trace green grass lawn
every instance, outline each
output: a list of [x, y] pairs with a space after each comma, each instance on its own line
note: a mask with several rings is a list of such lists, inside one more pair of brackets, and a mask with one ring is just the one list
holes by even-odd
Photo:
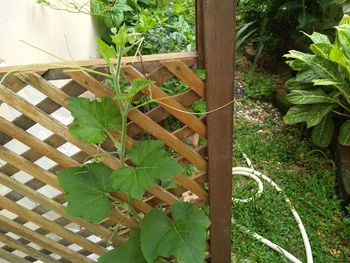
[[[308, 139], [304, 138], [298, 128], [284, 125], [280, 115], [270, 104], [257, 101], [242, 100], [236, 104], [234, 143], [234, 166], [247, 166], [242, 156], [244, 152], [252, 161], [255, 169], [270, 177], [282, 188], [293, 203], [302, 219], [310, 239], [315, 263], [350, 262], [350, 218], [345, 216], [335, 192], [335, 179], [333, 163], [326, 155], [311, 144]], [[288, 207], [281, 196], [269, 185], [264, 184], [265, 190], [263, 196], [248, 204], [237, 203], [233, 205], [232, 214], [235, 221], [281, 246], [305, 263], [305, 254], [302, 239], [295, 221]], [[251, 237], [239, 231], [238, 227], [232, 224], [233, 242], [233, 262], [260, 262], [272, 263], [289, 262], [280, 255]], [[233, 182], [233, 194], [235, 198], [252, 197], [256, 191], [256, 182], [247, 180], [243, 177], [234, 177]]]

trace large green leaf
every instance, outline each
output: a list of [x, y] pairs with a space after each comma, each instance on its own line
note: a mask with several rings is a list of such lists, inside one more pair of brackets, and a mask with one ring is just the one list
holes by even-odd
[[106, 193], [113, 191], [111, 180], [111, 169], [100, 163], [92, 163], [81, 167], [79, 167], [64, 169], [58, 172], [58, 180], [65, 193], [65, 197], [68, 202], [68, 205], [65, 211], [68, 215], [81, 218], [96, 223], [98, 223], [109, 215], [112, 209], [112, 201], [108, 199]]
[[147, 262], [144, 257], [141, 250], [140, 231], [133, 231], [130, 235], [128, 241], [124, 243], [120, 246], [108, 252], [103, 255], [98, 259], [98, 263], [147, 263]]
[[350, 25], [346, 24], [347, 25], [343, 25], [336, 27], [338, 32], [337, 33], [337, 43], [339, 43], [341, 47], [341, 49], [349, 60], [350, 56]]
[[313, 128], [312, 133], [312, 140], [314, 143], [316, 145], [323, 148], [327, 147], [331, 142], [334, 135], [334, 131], [335, 127], [334, 126], [334, 122], [330, 114], [328, 114], [328, 115], [324, 117], [320, 123]]
[[293, 80], [296, 82], [303, 83], [309, 83], [313, 81], [315, 79], [319, 78], [317, 74], [312, 70], [307, 70], [307, 71], [299, 73], [298, 74]]
[[287, 100], [292, 103], [295, 104], [308, 104], [327, 103], [334, 103], [335, 99], [327, 95], [324, 91], [320, 89], [315, 89], [317, 90], [292, 90], [287, 96]]
[[319, 79], [328, 79], [333, 81], [343, 83], [340, 85], [334, 85], [346, 98], [350, 97], [350, 86], [343, 82], [343, 78], [338, 69], [338, 65], [334, 62], [318, 56], [305, 53], [293, 50], [292, 50], [284, 57], [297, 59], [302, 61], [308, 64], [311, 69], [319, 76]]
[[173, 219], [168, 218], [164, 213], [158, 209], [152, 209], [151, 212], [146, 215], [141, 223], [141, 245], [143, 253], [148, 262], [153, 262], [153, 260], [161, 256], [166, 257], [173, 256], [184, 263], [203, 263], [206, 234], [206, 229], [210, 226], [210, 222], [206, 215], [194, 205], [190, 203], [177, 202], [171, 206], [172, 216]]
[[307, 119], [307, 127], [309, 128], [314, 126], [318, 124], [323, 120], [324, 116], [328, 114], [334, 109], [335, 105], [333, 104], [313, 104], [310, 109], [308, 118]]
[[298, 123], [305, 122], [308, 120], [309, 116], [309, 112], [311, 108], [311, 105], [296, 105], [298, 106], [294, 106], [289, 109], [283, 120], [287, 124], [294, 124]]
[[300, 60], [289, 60], [285, 62], [294, 70], [299, 71], [305, 71], [309, 69], [309, 66], [304, 62]]
[[349, 73], [350, 71], [350, 62], [348, 58], [347, 58], [339, 45], [340, 44], [334, 44], [329, 57], [331, 61], [335, 62], [336, 63], [348, 70]]
[[312, 81], [315, 87], [316, 86], [330, 86], [341, 85], [342, 83], [334, 81], [335, 80], [323, 79], [316, 79], [312, 80]]
[[108, 97], [104, 97], [102, 101], [92, 100], [86, 98], [72, 97], [69, 100], [69, 104], [72, 114], [75, 118], [73, 123], [69, 129], [72, 134], [81, 140], [87, 143], [99, 144], [104, 142], [106, 138], [105, 130], [108, 129], [117, 130], [121, 130], [121, 116], [112, 99]]
[[170, 179], [182, 172], [182, 167], [174, 160], [170, 156], [163, 148], [163, 143], [160, 141], [149, 140], [151, 141], [143, 141], [135, 142], [130, 150], [129, 149], [128, 155], [135, 166], [124, 167], [116, 170], [112, 173], [113, 183], [114, 188], [127, 192], [134, 198], [140, 199], [143, 195], [146, 189], [155, 185], [158, 180], [163, 180]]
[[315, 32], [311, 35], [305, 33], [303, 33], [311, 39], [314, 44], [321, 44], [319, 43], [331, 44], [331, 43], [327, 35], [322, 34], [317, 32]]
[[328, 59], [330, 55], [332, 49], [332, 45], [331, 44], [323, 43], [317, 43], [319, 44], [314, 44], [310, 45], [310, 48], [313, 53], [318, 56]]
[[350, 120], [346, 120], [342, 125], [340, 129], [340, 131], [339, 135], [338, 140], [340, 144], [349, 146], [350, 144]]

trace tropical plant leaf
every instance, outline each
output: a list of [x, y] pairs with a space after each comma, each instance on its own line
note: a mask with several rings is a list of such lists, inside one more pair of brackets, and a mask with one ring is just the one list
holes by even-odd
[[132, 231], [129, 236], [129, 240], [122, 244], [121, 246], [109, 251], [103, 255], [98, 259], [98, 263], [147, 263], [147, 262], [143, 255], [141, 250], [140, 231]]
[[113, 191], [111, 180], [111, 169], [100, 163], [92, 163], [79, 167], [64, 169], [58, 172], [58, 180], [65, 193], [65, 197], [68, 202], [68, 206], [65, 210], [66, 214], [74, 217], [78, 217], [96, 223], [98, 223], [109, 215], [112, 209], [112, 201], [108, 199], [106, 193]]
[[335, 105], [336, 104], [313, 104], [310, 109], [308, 118], [307, 119], [307, 127], [309, 128], [314, 126], [320, 123], [324, 117], [328, 114], [334, 109]]
[[305, 122], [308, 120], [309, 116], [309, 112], [311, 108], [311, 105], [298, 105], [290, 108], [287, 113], [283, 119], [286, 124], [294, 124], [298, 123]]
[[325, 79], [316, 79], [312, 80], [312, 81], [315, 87], [316, 86], [332, 86], [339, 85], [343, 84], [341, 82], [337, 82], [333, 80]]
[[307, 71], [299, 73], [293, 80], [296, 82], [303, 83], [309, 83], [313, 81], [314, 79], [318, 79], [319, 78], [317, 74], [312, 70], [307, 70]]
[[121, 129], [121, 117], [120, 113], [117, 108], [114, 104], [112, 98], [106, 97], [101, 101], [94, 100], [90, 100], [86, 98], [75, 97], [71, 97], [69, 100], [69, 104], [72, 114], [75, 118], [73, 123], [69, 129], [72, 134], [81, 140], [87, 143], [98, 144], [105, 142], [106, 136], [105, 131], [106, 129], [119, 130]]
[[312, 139], [313, 143], [319, 147], [324, 148], [328, 146], [331, 142], [333, 137], [335, 128], [334, 126], [334, 122], [330, 114], [328, 114], [328, 115], [324, 117], [320, 123], [313, 128], [312, 133]]
[[130, 194], [133, 198], [140, 199], [143, 195], [146, 189], [155, 185], [158, 180], [168, 180], [182, 172], [182, 167], [174, 160], [170, 156], [163, 148], [163, 143], [160, 141], [148, 140], [150, 141], [143, 141], [135, 142], [130, 150], [129, 149], [128, 155], [135, 166], [124, 167], [116, 170], [112, 173], [114, 188], [124, 191]]
[[332, 61], [326, 59], [321, 57], [301, 52], [292, 50], [284, 57], [298, 59], [308, 64], [310, 68], [318, 75], [320, 79], [327, 79], [342, 83], [343, 84], [334, 86], [346, 97], [350, 97], [350, 86], [343, 82], [343, 78], [338, 70], [338, 65]]
[[285, 62], [294, 70], [299, 71], [305, 71], [309, 69], [309, 68], [308, 64], [300, 60], [289, 60]]
[[107, 63], [108, 64], [109, 64], [111, 59], [116, 58], [117, 56], [116, 52], [113, 46], [110, 46], [103, 41], [102, 39], [98, 38], [96, 39], [97, 45], [97, 50], [103, 58]]
[[342, 50], [348, 59], [350, 58], [350, 25], [346, 24], [347, 25], [344, 25], [336, 27], [338, 31], [337, 34], [337, 41], [340, 45]]
[[349, 146], [350, 144], [350, 120], [348, 120], [344, 122], [340, 128], [340, 131], [338, 139], [339, 143], [343, 145]]
[[320, 89], [315, 89], [317, 90], [292, 90], [286, 97], [288, 101], [294, 104], [300, 105], [301, 104], [306, 104], [327, 103], [334, 103], [335, 99], [327, 95], [324, 91]]
[[329, 57], [330, 60], [340, 65], [346, 69], [350, 72], [350, 62], [341, 49], [338, 44], [334, 44]]
[[168, 218], [165, 213], [158, 209], [152, 209], [151, 212], [146, 215], [141, 223], [141, 247], [145, 257], [148, 262], [153, 262], [153, 260], [161, 256], [165, 257], [174, 256], [184, 263], [203, 263], [206, 234], [206, 230], [210, 223], [210, 222], [206, 215], [191, 203], [177, 202], [171, 206], [172, 216], [173, 219]]
[[304, 32], [304, 34], [310, 38], [314, 44], [331, 44], [331, 43], [327, 35], [322, 34], [317, 32], [313, 32], [313, 33], [314, 34], [310, 35]]
[[[350, 24], [350, 16], [348, 15], [344, 15], [340, 22], [339, 21], [339, 25]], [[345, 11], [344, 13], [346, 13]], [[349, 4], [348, 5], [349, 7]]]
[[316, 43], [318, 44], [314, 44], [310, 45], [310, 48], [313, 53], [318, 56], [328, 59], [329, 57], [333, 46], [331, 44], [325, 43]]

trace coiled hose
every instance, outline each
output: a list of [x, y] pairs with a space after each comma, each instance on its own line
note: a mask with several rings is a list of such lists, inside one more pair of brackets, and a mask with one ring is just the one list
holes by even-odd
[[[309, 240], [307, 233], [301, 219], [296, 210], [289, 199], [282, 190], [275, 182], [265, 175], [255, 170], [252, 165], [248, 157], [244, 154], [243, 156], [246, 160], [247, 163], [250, 168], [242, 167], [236, 167], [232, 168], [232, 176], [238, 176], [238, 175], [247, 177], [257, 182], [258, 186], [258, 191], [255, 197], [248, 198], [242, 199], [233, 199], [233, 202], [248, 203], [252, 201], [256, 198], [262, 195], [264, 188], [262, 180], [263, 180], [270, 184], [275, 190], [283, 195], [285, 201], [289, 207], [295, 220], [296, 221], [303, 240], [305, 251], [306, 253], [307, 263], [313, 263], [313, 259], [311, 246]], [[251, 235], [256, 239], [281, 254], [292, 262], [295, 263], [301, 263], [303, 262], [290, 253], [283, 248], [274, 243], [260, 235], [256, 233], [251, 231], [245, 227], [238, 225], [238, 226], [241, 231]], [[237, 225], [235, 221], [232, 222]]]

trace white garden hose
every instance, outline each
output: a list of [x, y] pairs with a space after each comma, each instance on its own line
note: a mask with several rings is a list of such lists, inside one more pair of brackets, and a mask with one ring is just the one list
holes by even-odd
[[[258, 186], [258, 191], [255, 197], [242, 199], [233, 199], [233, 202], [247, 203], [252, 201], [263, 193], [263, 184], [261, 180], [262, 179], [269, 183], [279, 193], [283, 194], [285, 201], [289, 207], [297, 224], [302, 237], [306, 254], [307, 263], [313, 263], [313, 259], [311, 247], [307, 233], [299, 215], [289, 199], [286, 196], [281, 188], [273, 181], [268, 177], [261, 173], [255, 170], [252, 166], [251, 162], [248, 157], [244, 154], [244, 158], [246, 159], [247, 163], [250, 168], [242, 167], [236, 167], [232, 168], [232, 175], [239, 175], [247, 177], [252, 179], [257, 182]], [[281, 247], [256, 233], [249, 230], [244, 227], [240, 227], [241, 230], [251, 235], [258, 240], [272, 249], [280, 253], [292, 262], [295, 263], [303, 263], [293, 255]]]

